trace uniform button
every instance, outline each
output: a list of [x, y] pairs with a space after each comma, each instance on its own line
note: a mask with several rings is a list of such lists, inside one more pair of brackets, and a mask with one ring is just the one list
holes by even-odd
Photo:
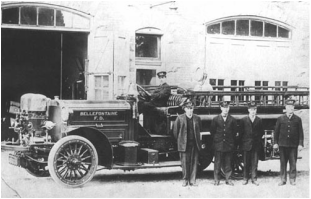
[[290, 132], [290, 130], [287, 131]]
[[290, 126], [291, 125], [287, 126], [290, 127]]
[[225, 132], [225, 129], [224, 130]]
[[224, 136], [226, 135], [225, 133]]
[[289, 134], [288, 137], [289, 139]]
[[225, 139], [222, 140], [225, 141]]

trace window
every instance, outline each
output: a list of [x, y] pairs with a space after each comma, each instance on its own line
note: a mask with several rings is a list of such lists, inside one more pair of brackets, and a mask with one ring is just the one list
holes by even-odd
[[220, 23], [216, 24], [208, 26], [207, 27], [207, 33], [210, 34], [220, 34]]
[[265, 37], [276, 37], [276, 27], [277, 29], [276, 25], [271, 24], [269, 23], [265, 23]]
[[233, 21], [224, 21], [226, 22], [222, 22], [222, 34], [227, 35], [234, 35], [235, 31], [235, 22]]
[[254, 37], [273, 38], [278, 38], [282, 39], [286, 38], [290, 38], [291, 31], [287, 27], [286, 29], [287, 24], [271, 19], [260, 17], [248, 16], [242, 17], [244, 16], [238, 16], [234, 17], [229, 17], [231, 18], [226, 20], [222, 19], [210, 24], [206, 24], [207, 30], [207, 34], [216, 34], [238, 36]]
[[145, 58], [160, 58], [159, 50], [160, 38], [159, 36], [153, 35], [136, 34], [136, 38], [135, 53], [136, 57]]
[[52, 26], [54, 25], [54, 10], [52, 9], [40, 8], [39, 11], [39, 25]]
[[244, 36], [248, 36], [249, 34], [249, 20], [237, 20], [237, 28], [236, 32], [237, 30], [236, 34], [239, 35]]
[[7, 9], [3, 9], [2, 12], [2, 23], [7, 24], [18, 24], [19, 22], [19, 8], [11, 8]]
[[125, 93], [126, 90], [125, 85], [125, 80], [126, 76], [118, 76], [118, 95], [126, 94]]
[[[218, 86], [224, 86], [224, 79], [218, 79]], [[221, 94], [220, 96], [219, 94], [218, 99], [215, 100], [222, 101], [223, 100], [223, 96]], [[224, 88], [218, 88], [218, 90], [224, 90]]]
[[20, 3], [24, 5], [16, 5], [16, 7], [11, 7], [7, 8], [4, 6], [2, 6], [2, 25], [13, 24], [20, 25], [17, 27], [27, 26], [31, 25], [34, 26], [38, 26], [38, 28], [44, 28], [58, 27], [72, 28], [83, 29], [90, 29], [90, 21], [88, 17], [81, 14], [77, 14], [73, 12], [52, 8], [48, 8], [48, 6], [43, 7], [35, 5], [31, 5], [31, 3]]
[[289, 30], [286, 29], [281, 27], [278, 27], [278, 37], [283, 38], [289, 38]]
[[[244, 86], [244, 82], [246, 81], [243, 80], [231, 80], [231, 86], [236, 86], [234, 87], [240, 86]], [[244, 91], [244, 88], [231, 88], [231, 91]], [[239, 96], [239, 101], [243, 101], [245, 96]], [[231, 96], [231, 101], [235, 101], [235, 96]]]
[[109, 76], [107, 75], [101, 75], [99, 76], [95, 76], [95, 100], [108, 100], [109, 98]]
[[251, 24], [251, 36], [261, 36], [259, 37], [263, 36], [263, 22], [259, 21], [253, 21], [252, 19]]
[[[224, 88], [215, 88], [218, 86], [224, 86], [224, 79], [210, 79], [210, 83], [213, 87], [213, 90], [224, 90]], [[221, 101], [223, 96], [219, 95], [220, 96], [213, 96], [211, 99], [211, 101]]]
[[[231, 86], [237, 86], [237, 80], [231, 80]], [[231, 96], [231, 101], [235, 101], [235, 96]], [[238, 89], [234, 88], [231, 88], [231, 91], [235, 91]]]
[[141, 69], [137, 69], [136, 78], [136, 83], [140, 85], [156, 85], [156, 70], [149, 70]]
[[[243, 96], [239, 96], [239, 101], [246, 101], [246, 96], [242, 95]], [[239, 80], [239, 86], [244, 86], [245, 85], [245, 81], [243, 80]], [[244, 88], [239, 88], [240, 93], [242, 91], [244, 91]]]
[[[259, 86], [256, 88], [254, 89], [256, 90], [261, 90], [260, 85], [261, 87], [261, 81], [255, 81], [255, 86]], [[256, 95], [255, 97], [255, 101], [258, 101], [256, 102], [260, 101], [260, 96]]]
[[36, 25], [37, 21], [37, 19], [36, 8], [34, 7], [22, 7], [21, 10], [21, 24], [32, 25]]

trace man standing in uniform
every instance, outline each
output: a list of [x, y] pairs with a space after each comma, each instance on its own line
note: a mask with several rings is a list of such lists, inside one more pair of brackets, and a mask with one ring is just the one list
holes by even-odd
[[197, 186], [196, 181], [196, 177], [199, 151], [201, 150], [201, 142], [200, 137], [201, 121], [200, 117], [194, 114], [193, 115], [193, 110], [194, 104], [189, 100], [184, 103], [183, 107], [186, 113], [177, 117], [174, 123], [173, 129], [173, 133], [177, 141], [178, 150], [180, 153], [180, 157], [182, 168], [182, 176], [183, 182], [182, 186], [184, 187], [188, 185], [193, 186]]
[[235, 141], [237, 134], [237, 124], [236, 119], [229, 115], [229, 102], [224, 101], [220, 103], [221, 114], [213, 118], [211, 126], [211, 134], [213, 138], [213, 147], [215, 152], [214, 173], [215, 186], [219, 186], [220, 177], [219, 175], [221, 166], [225, 172], [226, 184], [231, 186], [235, 185], [229, 180], [232, 172], [231, 164], [232, 156], [235, 149]]
[[166, 73], [165, 71], [161, 71], [157, 73], [157, 75], [160, 81], [160, 85], [153, 91], [150, 97], [151, 97], [151, 100], [149, 102], [141, 101], [138, 102], [139, 113], [144, 113], [147, 111], [151, 111], [156, 107], [162, 107], [166, 106], [168, 99], [171, 94], [171, 90], [170, 86], [166, 83]]
[[249, 171], [251, 171], [251, 179], [253, 184], [257, 186], [260, 184], [257, 182], [257, 178], [258, 156], [259, 151], [261, 148], [261, 142], [264, 131], [262, 121], [257, 115], [256, 117], [257, 110], [257, 106], [256, 102], [250, 102], [248, 105], [248, 109], [249, 115], [244, 117], [240, 121], [240, 137], [241, 141], [240, 144], [240, 148], [243, 152], [244, 166], [244, 170], [243, 172], [244, 176], [244, 180], [243, 185], [248, 184], [249, 176]]
[[281, 186], [286, 184], [287, 176], [287, 162], [289, 162], [290, 168], [289, 173], [290, 185], [296, 185], [296, 166], [298, 150], [301, 151], [303, 147], [304, 136], [302, 127], [302, 123], [301, 118], [294, 114], [294, 107], [295, 101], [290, 99], [286, 101], [285, 109], [286, 107], [286, 113], [278, 118], [276, 124], [274, 138], [275, 143], [273, 147], [275, 149], [279, 149], [280, 153], [280, 172], [281, 182], [277, 185]]

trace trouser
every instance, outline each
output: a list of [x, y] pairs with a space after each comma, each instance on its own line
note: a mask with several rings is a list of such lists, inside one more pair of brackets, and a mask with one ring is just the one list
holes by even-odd
[[225, 174], [226, 181], [229, 181], [230, 175], [231, 177], [232, 170], [231, 163], [233, 152], [225, 152], [215, 151], [214, 169], [214, 179], [216, 182], [220, 181], [220, 169], [222, 168]]
[[184, 152], [180, 152], [181, 163], [182, 167], [182, 179], [186, 181], [188, 181], [192, 184], [194, 184], [196, 181], [196, 177], [198, 161], [198, 155], [199, 155], [197, 147], [194, 145], [193, 145], [188, 146], [187, 144], [186, 151]]
[[249, 178], [249, 173], [251, 173], [251, 179], [252, 181], [256, 181], [257, 180], [257, 176], [258, 160], [258, 151], [253, 149], [249, 150], [251, 151], [244, 151], [243, 155], [244, 165], [244, 170], [243, 172], [244, 176], [244, 180], [246, 180], [246, 182]]
[[297, 147], [284, 147], [280, 146], [279, 148], [280, 154], [280, 175], [282, 183], [287, 181], [287, 162], [289, 162], [290, 168], [289, 172], [289, 176], [290, 182], [295, 182], [296, 178], [296, 174], [297, 170], [296, 171], [297, 153]]

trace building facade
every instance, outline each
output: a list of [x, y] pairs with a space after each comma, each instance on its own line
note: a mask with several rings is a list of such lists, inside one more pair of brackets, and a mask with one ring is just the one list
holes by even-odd
[[2, 2], [1, 40], [2, 44], [2, 101], [18, 101], [21, 95], [28, 92], [40, 93], [52, 98], [59, 95], [61, 99], [76, 99], [103, 100], [114, 99], [118, 95], [127, 93], [128, 85], [134, 83], [145, 85], [157, 85], [156, 71], [166, 70], [169, 84], [189, 88], [194, 87], [197, 68], [207, 72], [211, 85], [284, 86], [290, 85], [309, 86], [309, 5], [308, 1], [272, 2], [254, 2], [170, 1], [164, 2], [130, 1], [54, 2]]

